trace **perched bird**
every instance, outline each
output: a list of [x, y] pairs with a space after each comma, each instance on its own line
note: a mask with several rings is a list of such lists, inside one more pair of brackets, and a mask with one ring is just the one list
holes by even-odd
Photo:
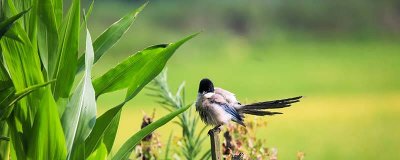
[[236, 98], [234, 94], [228, 91], [221, 88], [214, 87], [212, 81], [206, 78], [200, 81], [196, 103], [196, 110], [199, 114], [202, 121], [209, 125], [216, 126], [211, 130], [219, 130], [219, 127], [232, 121], [233, 121], [241, 125], [245, 126], [244, 121], [243, 123], [244, 114], [247, 114], [259, 116], [282, 114], [281, 112], [275, 112], [265, 110], [267, 109], [273, 109], [289, 107], [293, 103], [299, 102], [299, 100], [302, 96], [278, 100], [269, 101], [253, 103], [252, 104], [242, 105]]

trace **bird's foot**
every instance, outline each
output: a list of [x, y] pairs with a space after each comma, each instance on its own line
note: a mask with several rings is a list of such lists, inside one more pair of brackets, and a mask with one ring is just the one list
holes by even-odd
[[215, 133], [220, 133], [221, 131], [220, 127], [221, 125], [214, 127], [213, 129], [209, 130], [208, 134], [211, 135]]

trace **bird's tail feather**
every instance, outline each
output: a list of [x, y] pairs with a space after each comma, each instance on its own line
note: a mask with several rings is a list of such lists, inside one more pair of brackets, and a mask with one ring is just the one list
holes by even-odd
[[247, 114], [255, 115], [259, 116], [272, 115], [279, 114], [283, 114], [280, 112], [276, 112], [266, 111], [263, 109], [273, 109], [289, 107], [293, 103], [299, 102], [301, 97], [303, 96], [299, 96], [297, 97], [290, 98], [284, 99], [271, 101], [259, 102], [251, 104], [245, 105], [240, 109], [242, 113]]

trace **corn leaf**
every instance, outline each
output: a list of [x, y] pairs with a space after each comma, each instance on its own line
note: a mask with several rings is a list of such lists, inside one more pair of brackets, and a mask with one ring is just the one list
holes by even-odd
[[[104, 53], [116, 44], [119, 40], [128, 30], [136, 18], [137, 16], [144, 8], [148, 3], [145, 3], [140, 7], [132, 12], [126, 15], [119, 20], [113, 24], [108, 28], [94, 41], [93, 45], [95, 54], [94, 63], [96, 63], [101, 57]], [[83, 56], [79, 58], [78, 63], [78, 72], [82, 70], [83, 68], [84, 62], [84, 58]]]
[[38, 49], [39, 51], [42, 64], [47, 72], [49, 71], [49, 61], [53, 66], [56, 62], [57, 58], [57, 49], [59, 37], [58, 36], [58, 32], [57, 28], [58, 28], [55, 15], [54, 10], [53, 0], [38, 0], [38, 6], [37, 13], [40, 18], [38, 20], [38, 30], [37, 37]]
[[181, 40], [175, 43], [168, 45], [158, 45], [152, 46], [141, 51], [129, 57], [121, 63], [116, 66], [110, 70], [100, 77], [94, 80], [93, 83], [96, 93], [96, 98], [102, 94], [126, 88], [129, 88], [126, 96], [125, 101], [132, 99], [140, 90], [156, 76], [160, 73], [162, 69], [165, 65], [168, 60], [179, 47], [184, 43], [195, 36], [195, 34]]
[[99, 145], [98, 149], [97, 147], [96, 150], [86, 159], [89, 160], [104, 160], [106, 159], [108, 154], [106, 146], [102, 143], [103, 144]]
[[68, 157], [73, 157], [79, 159], [84, 159], [84, 154], [78, 149], [83, 145], [85, 140], [89, 135], [95, 123], [96, 117], [96, 105], [94, 89], [91, 82], [91, 71], [93, 63], [94, 54], [92, 45], [92, 41], [88, 29], [87, 32], [85, 62], [85, 73], [82, 79], [77, 88], [73, 94], [71, 99], [68, 104], [62, 117], [62, 121], [68, 153]]
[[62, 26], [62, 27], [58, 49], [58, 59], [54, 67], [50, 61], [49, 63], [49, 77], [53, 77], [56, 81], [53, 86], [53, 94], [56, 101], [60, 98], [68, 98], [72, 87], [75, 76], [76, 69], [78, 48], [79, 40], [80, 16], [80, 0], [73, 0], [70, 8], [68, 12], [67, 18]]
[[0, 40], [10, 28], [16, 20], [17, 20], [22, 17], [25, 13], [29, 11], [29, 9], [27, 10], [25, 10], [21, 12], [16, 15], [9, 18], [1, 22], [0, 23]]
[[6, 122], [7, 121], [0, 121], [0, 159], [4, 160], [9, 159], [10, 145], [9, 140], [11, 139], [7, 136], [9, 136], [8, 126]]
[[15, 103], [26, 96], [30, 93], [53, 82], [54, 81], [50, 81], [45, 83], [31, 86], [17, 93], [15, 93], [15, 91], [13, 87], [11, 87], [3, 92], [0, 93], [0, 120], [3, 120], [7, 118], [11, 113], [13, 109]]
[[87, 157], [92, 154], [99, 145], [104, 144], [108, 152], [110, 152], [112, 148], [117, 131], [121, 113], [122, 106], [126, 103], [123, 103], [109, 110], [96, 119], [96, 123], [92, 131], [87, 139], [86, 138], [85, 145], [86, 157]]
[[181, 108], [171, 113], [152, 123], [142, 129], [127, 140], [117, 152], [113, 158], [111, 159], [114, 160], [123, 160], [128, 159], [135, 146], [145, 137], [152, 132], [158, 128], [164, 125], [175, 117], [182, 113], [190, 107], [191, 106], [187, 106], [182, 108]]

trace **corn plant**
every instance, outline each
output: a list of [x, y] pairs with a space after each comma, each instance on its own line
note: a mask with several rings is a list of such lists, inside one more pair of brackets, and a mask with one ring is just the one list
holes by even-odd
[[[63, 10], [64, 6], [63, 0], [0, 0], [0, 128], [0, 159], [103, 159], [107, 158], [115, 160], [127, 159], [136, 145], [142, 138], [189, 108], [185, 106], [176, 110], [145, 127], [131, 137], [111, 156], [111, 152], [118, 127], [121, 111], [124, 105], [138, 94], [144, 86], [159, 74], [169, 59], [180, 46], [196, 35], [190, 36], [174, 43], [151, 46], [127, 58], [116, 66], [97, 78], [92, 79], [91, 72], [93, 66], [124, 34], [130, 27], [138, 14], [146, 4], [127, 14], [108, 28], [96, 39], [92, 42], [87, 26], [87, 20], [93, 7], [93, 2], [83, 16], [80, 0], [72, 0], [65, 14]], [[123, 101], [100, 116], [96, 116], [96, 101], [101, 95], [126, 88], [126, 95]], [[86, 35], [85, 52], [79, 53], [79, 42], [81, 31], [85, 28]], [[80, 78], [79, 84], [74, 86], [73, 81]], [[76, 76], [80, 72], [84, 73], [82, 77]]]
[[[182, 140], [180, 141], [181, 147], [177, 153], [179, 155], [185, 159], [208, 159], [210, 156], [210, 150], [202, 150], [202, 145], [206, 138], [203, 133], [207, 127], [205, 126], [197, 132], [197, 126], [199, 121], [199, 117], [193, 114], [193, 110], [189, 110], [178, 116], [179, 121], [177, 123], [182, 129]], [[176, 109], [186, 108], [194, 104], [192, 103], [186, 104], [185, 97], [185, 85], [183, 82], [179, 87], [177, 92], [174, 96], [169, 88], [167, 81], [167, 71], [165, 70], [158, 76], [153, 80], [153, 85], [148, 88], [156, 92], [153, 94], [149, 94], [158, 98], [158, 102], [168, 111], [172, 112]], [[168, 148], [165, 159], [168, 159], [168, 153], [169, 149]], [[169, 145], [166, 146], [169, 148]]]

